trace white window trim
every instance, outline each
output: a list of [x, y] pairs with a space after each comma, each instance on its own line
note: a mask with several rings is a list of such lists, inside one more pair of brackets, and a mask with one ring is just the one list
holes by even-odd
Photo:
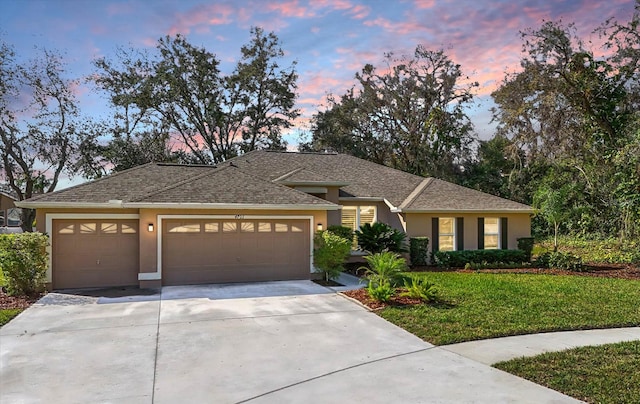
[[[351, 209], [355, 208], [356, 212], [356, 227], [355, 231], [359, 229], [361, 225], [360, 212], [360, 208], [367, 206], [368, 207], [374, 207], [373, 223], [376, 223], [378, 220], [378, 206], [376, 205], [343, 205], [341, 210], [347, 209], [351, 210]], [[341, 221], [341, 226], [342, 224], [342, 219]]]
[[[438, 217], [438, 251], [446, 251], [440, 249], [440, 245], [441, 245], [440, 241], [443, 234], [446, 236], [452, 235], [453, 236], [452, 245], [452, 250], [449, 251], [457, 251], [457, 218], [455, 217]], [[441, 233], [440, 230], [440, 220], [442, 219], [451, 219], [453, 224], [453, 232], [451, 233]]]

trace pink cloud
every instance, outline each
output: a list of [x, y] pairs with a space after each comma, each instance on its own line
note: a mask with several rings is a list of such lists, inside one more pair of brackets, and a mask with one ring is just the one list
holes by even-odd
[[415, 0], [414, 3], [418, 9], [429, 9], [434, 7], [435, 5], [435, 0]]
[[295, 17], [300, 18], [307, 17], [314, 14], [310, 10], [304, 7], [300, 6], [298, 0], [292, 0], [284, 2], [266, 3], [266, 9], [270, 11], [275, 11], [279, 13], [285, 17]]
[[369, 7], [362, 5], [357, 5], [348, 11], [348, 12], [353, 18], [358, 19], [363, 19], [367, 17], [370, 13], [370, 7]]
[[227, 4], [212, 4], [208, 5], [200, 5], [195, 7], [184, 13], [177, 13], [174, 17], [175, 21], [168, 31], [168, 35], [185, 34], [189, 34], [194, 27], [198, 32], [207, 32], [202, 30], [210, 26], [221, 25], [225, 25], [232, 22], [235, 11], [233, 7]]
[[134, 11], [132, 4], [128, 3], [111, 3], [106, 6], [107, 16], [125, 15], [130, 14]]

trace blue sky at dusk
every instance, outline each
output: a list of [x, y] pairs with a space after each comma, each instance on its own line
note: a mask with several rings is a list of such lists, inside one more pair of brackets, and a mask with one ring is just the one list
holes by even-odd
[[[278, 35], [287, 54], [287, 62], [297, 61], [299, 93], [298, 104], [304, 114], [298, 124], [299, 131], [307, 129], [311, 115], [319, 108], [328, 92], [340, 95], [354, 83], [354, 74], [367, 63], [380, 64], [384, 53], [410, 54], [418, 43], [432, 50], [443, 48], [471, 79], [480, 83], [477, 100], [470, 114], [480, 136], [485, 139], [492, 135], [489, 110], [492, 105], [489, 95], [498, 86], [506, 71], [517, 71], [521, 54], [520, 30], [539, 27], [543, 20], [559, 20], [575, 23], [577, 31], [585, 40], [600, 41], [590, 32], [611, 16], [625, 23], [633, 14], [634, 0], [544, 0], [461, 0], [457, 1], [423, 0], [389, 1], [340, 0], [288, 1], [260, 0], [253, 1], [143, 0], [138, 1], [80, 0], [0, 0], [0, 39], [13, 47], [19, 59], [36, 56], [35, 46], [58, 50], [64, 53], [72, 77], [88, 77], [93, 71], [92, 60], [101, 57], [111, 58], [118, 46], [153, 49], [159, 37], [181, 33], [194, 45], [203, 46], [217, 55], [222, 62], [222, 70], [230, 74], [242, 45], [248, 42], [250, 26], [259, 26]], [[107, 117], [107, 100], [85, 83], [76, 89], [82, 112], [95, 118]], [[298, 135], [289, 135], [287, 140], [294, 143]]]

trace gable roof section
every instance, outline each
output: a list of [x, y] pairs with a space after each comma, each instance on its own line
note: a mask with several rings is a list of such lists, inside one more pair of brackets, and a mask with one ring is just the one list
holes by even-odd
[[423, 184], [423, 188], [409, 200], [405, 201], [401, 207], [403, 212], [488, 212], [502, 212], [506, 211], [521, 212], [533, 212], [530, 206], [475, 190], [434, 178], [429, 178], [427, 182]]
[[298, 169], [302, 173], [320, 173], [324, 179], [330, 179], [326, 182], [347, 183], [340, 190], [340, 197], [352, 197], [385, 199], [394, 206], [400, 205], [422, 181], [422, 177], [414, 175], [348, 155], [331, 153], [302, 153], [267, 151], [254, 151], [235, 158], [222, 164], [233, 164], [250, 174], [271, 181], [277, 180]]
[[226, 208], [250, 208], [255, 207], [279, 209], [338, 209], [337, 205], [285, 186], [266, 181], [244, 173], [239, 169], [231, 167], [198, 166], [149, 163], [90, 182], [55, 192], [46, 194], [21, 202], [21, 206], [30, 208], [55, 207], [138, 207]]

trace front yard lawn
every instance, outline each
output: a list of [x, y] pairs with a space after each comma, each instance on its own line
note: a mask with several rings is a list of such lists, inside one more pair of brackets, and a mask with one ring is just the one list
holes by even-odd
[[527, 358], [520, 358], [496, 364], [493, 366], [584, 401], [592, 403], [600, 402], [619, 403], [637, 403], [640, 396], [640, 373], [637, 368], [640, 361], [640, 340], [615, 344], [591, 347], [583, 347], [561, 352], [547, 353], [538, 356]]
[[423, 304], [412, 306], [391, 306], [378, 311], [380, 316], [431, 343], [441, 345], [473, 340], [553, 331], [636, 326], [640, 325], [640, 281], [607, 278], [529, 274], [505, 274], [438, 272], [410, 273], [410, 275], [426, 277], [437, 285], [444, 304]]

